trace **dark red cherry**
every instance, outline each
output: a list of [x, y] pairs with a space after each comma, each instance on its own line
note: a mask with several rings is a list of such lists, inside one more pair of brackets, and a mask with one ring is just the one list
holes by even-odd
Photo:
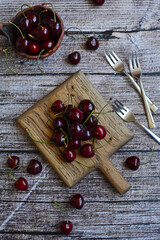
[[140, 159], [139, 158], [135, 156], [132, 156], [126, 159], [126, 164], [129, 169], [133, 170], [137, 170], [139, 167], [140, 163]]
[[59, 113], [65, 110], [65, 107], [61, 100], [57, 100], [52, 104], [51, 108], [54, 113]]
[[81, 124], [76, 122], [72, 124], [71, 125], [69, 131], [69, 135], [70, 135], [72, 139], [81, 139], [81, 138], [84, 134], [84, 130]]
[[30, 33], [30, 35], [32, 35], [36, 40], [41, 41], [45, 41], [49, 39], [49, 34], [50, 36], [49, 30], [46, 26], [42, 26], [38, 25], [37, 26], [36, 25]]
[[61, 232], [66, 235], [67, 235], [72, 231], [73, 227], [73, 225], [71, 221], [63, 221], [61, 224]]
[[40, 48], [38, 42], [34, 41], [30, 43], [28, 49], [28, 53], [31, 55], [38, 55], [40, 51]]
[[66, 129], [67, 127], [67, 123], [65, 119], [61, 117], [58, 117], [54, 119], [53, 122], [53, 126], [55, 130]]
[[64, 114], [65, 112], [65, 116], [68, 116], [68, 114], [73, 107], [74, 106], [70, 104], [66, 106], [65, 110]]
[[105, 1], [106, 0], [93, 0], [93, 2], [97, 5], [103, 5]]
[[68, 55], [68, 58], [69, 62], [75, 65], [76, 65], [80, 62], [81, 58], [80, 53], [76, 51], [74, 52], [72, 52], [72, 53]]
[[49, 25], [49, 30], [51, 34], [51, 37], [55, 39], [56, 39], [60, 36], [62, 29], [61, 23], [59, 22], [51, 22]]
[[20, 27], [23, 32], [25, 33], [29, 33], [31, 31], [32, 27], [32, 20], [28, 18], [21, 18], [19, 22]]
[[76, 157], [76, 153], [73, 149], [67, 148], [66, 148], [63, 153], [63, 157], [66, 162], [70, 162], [74, 161]]
[[19, 36], [16, 40], [15, 45], [17, 51], [20, 52], [27, 52], [29, 46], [29, 42], [30, 43], [28, 39], [20, 37]]
[[28, 188], [28, 183], [26, 179], [22, 177], [17, 178], [19, 179], [14, 183], [15, 188], [20, 189], [18, 190], [26, 191]]
[[69, 140], [69, 143], [68, 148], [73, 149], [79, 149], [81, 147], [81, 143], [80, 140], [76, 139], [73, 139]]
[[[85, 124], [88, 129], [92, 130], [97, 126], [98, 122], [98, 119], [94, 116], [92, 114]], [[89, 115], [88, 113], [86, 117]]]
[[25, 16], [32, 21], [32, 27], [36, 26], [38, 24], [39, 20], [39, 18], [37, 14], [34, 13], [30, 13]]
[[41, 48], [42, 49], [46, 49], [44, 50], [49, 51], [53, 49], [55, 45], [55, 42], [51, 39], [49, 39], [47, 40], [43, 42], [42, 41]]
[[42, 170], [42, 165], [38, 160], [34, 159], [33, 159], [31, 160], [30, 161], [30, 162], [27, 168], [27, 172], [31, 174], [35, 174], [33, 175], [40, 173]]
[[68, 112], [67, 116], [71, 122], [76, 122], [81, 123], [83, 121], [84, 117], [84, 115], [82, 111], [76, 107], [72, 107], [74, 108], [71, 108]]
[[103, 126], [99, 125], [98, 125], [94, 128], [93, 132], [94, 136], [98, 139], [103, 139], [106, 135], [106, 130]]
[[89, 37], [86, 43], [87, 48], [91, 50], [96, 50], [97, 48], [98, 50], [99, 44], [98, 40], [94, 37]]
[[94, 156], [95, 154], [94, 150], [94, 146], [91, 144], [86, 144], [82, 145], [82, 147], [80, 148], [80, 152], [81, 156], [88, 158], [90, 158]]
[[54, 22], [54, 18], [52, 16], [46, 15], [42, 17], [41, 22], [42, 25], [47, 26], [52, 22]]
[[[16, 165], [19, 165], [19, 157], [15, 156], [10, 156], [9, 154], [7, 155], [8, 157], [7, 163], [10, 168], [13, 168], [13, 166], [15, 170], [16, 169], [19, 167]], [[15, 167], [16, 166], [18, 167]]]
[[53, 143], [57, 146], [59, 146], [59, 147], [64, 145], [65, 135], [60, 131], [58, 131], [54, 133], [52, 137], [52, 139]]
[[82, 141], [86, 141], [92, 139], [93, 135], [93, 133], [88, 129], [87, 129], [84, 134], [81, 138]]
[[93, 111], [95, 108], [95, 107], [92, 101], [88, 100], [89, 99], [85, 99], [81, 101], [78, 107], [84, 114], [87, 114], [89, 111], [89, 113]]
[[82, 195], [81, 194], [77, 194], [73, 196], [71, 200], [71, 205], [77, 209], [82, 209], [82, 208], [84, 204], [84, 199]]

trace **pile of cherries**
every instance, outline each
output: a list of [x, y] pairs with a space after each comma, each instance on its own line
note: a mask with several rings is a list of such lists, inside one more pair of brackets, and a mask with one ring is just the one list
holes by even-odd
[[[20, 177], [17, 179], [16, 179], [11, 175], [12, 171], [23, 165], [20, 165], [20, 161], [19, 157], [15, 156], [12, 156], [8, 154], [7, 156], [8, 156], [7, 164], [11, 169], [8, 176], [10, 176], [15, 180], [14, 187], [20, 190], [25, 191], [28, 189], [28, 182], [24, 177]], [[34, 159], [32, 159], [26, 167], [27, 167], [27, 172], [30, 174], [35, 175], [41, 172], [42, 170], [42, 165], [38, 160]], [[4, 172], [2, 173], [8, 173], [6, 172], [2, 171]]]
[[106, 130], [104, 126], [98, 124], [98, 115], [96, 118], [93, 114], [95, 109], [95, 106], [91, 100], [85, 99], [79, 103], [78, 107], [73, 106], [72, 104], [64, 105], [61, 100], [57, 100], [52, 104], [51, 108], [53, 112], [57, 114], [62, 116], [55, 117], [53, 121], [53, 126], [55, 130], [52, 137], [52, 141], [56, 146], [60, 147], [65, 146], [64, 150], [62, 154], [63, 159], [67, 162], [71, 162], [75, 160], [77, 155], [75, 150], [79, 149], [80, 155], [86, 158], [90, 158], [94, 156], [96, 148], [95, 148], [94, 144], [88, 143], [82, 144], [81, 141], [87, 141], [92, 139], [96, 139], [100, 140], [105, 138], [106, 134]]
[[41, 51], [46, 52], [48, 52], [52, 50], [58, 41], [59, 38], [62, 31], [62, 27], [61, 24], [56, 16], [55, 12], [52, 13], [52, 12], [46, 9], [47, 10], [42, 10], [39, 14], [35, 13], [34, 12], [25, 14], [23, 10], [22, 9], [23, 16], [17, 25], [15, 23], [9, 22], [14, 25], [16, 29], [15, 34], [15, 47], [18, 52], [26, 53], [30, 55], [39, 55]]

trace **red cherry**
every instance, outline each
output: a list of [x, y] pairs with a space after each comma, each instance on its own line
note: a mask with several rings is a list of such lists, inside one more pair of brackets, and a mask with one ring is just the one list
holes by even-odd
[[65, 113], [64, 111], [65, 116], [68, 116], [68, 114], [73, 107], [74, 106], [70, 104], [66, 106]]
[[137, 170], [139, 167], [140, 163], [140, 159], [139, 158], [135, 156], [132, 156], [126, 159], [126, 164], [129, 169], [133, 170]]
[[30, 43], [28, 39], [22, 37], [18, 37], [16, 40], [15, 45], [17, 51], [22, 52], [27, 52], [27, 51], [29, 47], [29, 43]]
[[76, 122], [81, 123], [83, 121], [84, 117], [84, 115], [82, 111], [76, 107], [74, 107], [69, 110], [68, 111], [67, 116], [71, 122]]
[[65, 135], [60, 131], [58, 131], [54, 133], [52, 137], [52, 139], [53, 143], [57, 146], [59, 146], [59, 147], [64, 145]]
[[19, 22], [20, 27], [23, 32], [25, 33], [29, 33], [31, 31], [32, 27], [32, 20], [28, 18], [21, 18]]
[[30, 43], [28, 49], [28, 53], [32, 55], [38, 55], [40, 50], [40, 48], [38, 42], [34, 41]]
[[106, 135], [106, 130], [103, 126], [99, 125], [97, 125], [94, 129], [93, 133], [96, 138], [99, 139], [103, 139]]
[[106, 0], [93, 0], [93, 2], [97, 5], [103, 5], [105, 1]]
[[69, 140], [69, 143], [68, 148], [73, 149], [79, 149], [81, 147], [81, 143], [80, 140], [76, 139], [73, 139]]
[[46, 15], [44, 16], [43, 16], [41, 21], [42, 25], [48, 26], [51, 22], [54, 22], [54, 18], [52, 16]]
[[36, 26], [38, 24], [39, 20], [39, 18], [37, 14], [34, 13], [30, 13], [25, 16], [32, 21], [32, 27]]
[[72, 230], [73, 229], [73, 225], [71, 221], [63, 221], [61, 224], [61, 232], [65, 234], [66, 235], [68, 235]]
[[97, 126], [98, 122], [98, 119], [94, 116], [92, 114], [85, 124], [88, 129], [92, 130]]
[[62, 29], [61, 23], [59, 22], [51, 22], [49, 25], [49, 30], [51, 34], [51, 37], [55, 39], [56, 39], [60, 36]]
[[55, 130], [58, 130], [67, 128], [67, 123], [65, 119], [61, 117], [58, 117], [54, 119], [53, 122], [53, 126]]
[[19, 179], [14, 183], [15, 188], [20, 189], [18, 190], [26, 191], [28, 188], [28, 183], [26, 179], [22, 177], [17, 178]]
[[[15, 156], [10, 156], [8, 153], [8, 158], [7, 163], [10, 168], [13, 168], [13, 166], [15, 170], [16, 169], [19, 167], [16, 165], [19, 165], [19, 157]], [[16, 166], [18, 167], [15, 167]]]
[[80, 62], [81, 58], [80, 53], [75, 51], [76, 52], [72, 52], [72, 53], [68, 55], [68, 58], [69, 62], [75, 65], [76, 65]]
[[37, 26], [36, 25], [30, 33], [30, 35], [31, 35], [36, 39], [39, 41], [45, 41], [49, 39], [49, 37], [50, 33], [49, 35], [49, 30], [46, 26], [42, 26], [38, 25]]
[[85, 134], [85, 133], [87, 130], [85, 126], [81, 127], [83, 126], [79, 123], [75, 122], [76, 123], [71, 124], [69, 131], [69, 135], [70, 135], [72, 139], [81, 139]]
[[81, 101], [78, 107], [84, 114], [87, 114], [89, 111], [89, 113], [93, 111], [95, 108], [95, 107], [92, 101], [87, 99], [85, 99]]
[[77, 209], [82, 209], [82, 208], [84, 204], [84, 199], [81, 194], [77, 194], [73, 196], [71, 200], [71, 205]]
[[96, 50], [97, 48], [98, 50], [99, 44], [98, 40], [94, 37], [89, 37], [86, 43], [87, 48], [91, 50]]
[[86, 141], [92, 139], [93, 135], [93, 133], [88, 129], [87, 129], [84, 134], [81, 138], [82, 141]]
[[61, 100], [57, 100], [52, 104], [51, 108], [54, 113], [58, 113], [61, 112], [65, 110], [65, 107]]
[[27, 168], [27, 172], [31, 174], [35, 174], [33, 175], [40, 173], [42, 170], [42, 165], [38, 160], [34, 159], [33, 159], [31, 160], [30, 161], [30, 162]]
[[55, 44], [55, 42], [51, 39], [49, 39], [47, 40], [43, 42], [42, 41], [41, 48], [41, 49], [45, 49], [47, 51], [52, 50], [54, 48]]
[[71, 162], [75, 160], [76, 156], [76, 154], [74, 150], [72, 149], [66, 148], [63, 153], [63, 158], [64, 158], [66, 162]]
[[88, 158], [90, 158], [94, 156], [95, 154], [94, 150], [94, 146], [91, 144], [86, 144], [82, 145], [82, 147], [80, 148], [80, 152], [81, 156]]

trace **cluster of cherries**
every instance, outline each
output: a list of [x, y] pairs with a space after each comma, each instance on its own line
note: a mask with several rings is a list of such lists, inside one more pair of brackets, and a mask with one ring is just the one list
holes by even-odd
[[95, 109], [95, 107], [92, 101], [87, 99], [83, 99], [79, 104], [78, 107], [73, 106], [72, 104], [64, 105], [61, 100], [57, 100], [52, 104], [51, 108], [53, 112], [57, 114], [61, 114], [61, 117], [55, 117], [53, 121], [53, 126], [56, 131], [53, 133], [52, 140], [55, 145], [59, 147], [65, 146], [65, 149], [62, 154], [63, 158], [66, 162], [73, 162], [76, 158], [76, 154], [75, 150], [80, 149], [80, 155], [86, 158], [90, 158], [94, 156], [96, 148], [95, 148], [94, 144], [89, 143], [81, 144], [81, 141], [87, 141], [92, 139], [104, 139], [106, 135], [106, 130], [103, 125], [98, 124], [98, 119], [99, 113], [96, 118], [93, 114]]
[[27, 53], [30, 55], [38, 55], [42, 52], [47, 52], [52, 50], [56, 44], [58, 40], [62, 30], [62, 28], [61, 24], [57, 18], [55, 12], [52, 13], [46, 9], [40, 12], [39, 15], [33, 12], [34, 13], [27, 13], [26, 15], [22, 9], [23, 16], [17, 25], [15, 23], [9, 22], [12, 24], [16, 27], [15, 47], [18, 52]]
[[[17, 169], [20, 166], [23, 166], [21, 165], [20, 164], [20, 158], [16, 156], [12, 156], [8, 154], [7, 156], [8, 156], [7, 164], [11, 169], [8, 176], [10, 177], [10, 176], [15, 180], [14, 187], [20, 190], [25, 191], [28, 189], [28, 181], [23, 177], [19, 177], [18, 179], [14, 178], [11, 174], [13, 170]], [[35, 175], [41, 172], [42, 170], [42, 165], [38, 160], [34, 159], [32, 159], [26, 167], [27, 167], [27, 172], [30, 174]], [[1, 171], [1, 172], [6, 173], [8, 172]]]
[[[63, 208], [60, 204], [54, 201], [51, 202], [55, 203], [56, 206], [59, 207], [65, 212], [67, 219], [66, 221], [61, 222], [61, 232], [66, 235], [67, 235], [72, 231], [73, 227], [73, 226], [72, 222], [68, 220], [68, 215], [67, 210]], [[73, 196], [70, 201], [71, 206], [77, 209], [82, 209], [84, 204], [84, 199], [82, 195], [81, 194], [77, 194]]]

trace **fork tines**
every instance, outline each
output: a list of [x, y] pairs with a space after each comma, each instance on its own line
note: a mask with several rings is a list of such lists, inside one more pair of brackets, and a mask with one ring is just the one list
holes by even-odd
[[123, 114], [129, 110], [120, 102], [120, 101], [116, 99], [114, 102], [114, 104], [112, 104], [113, 109], [118, 113], [122, 112], [121, 113]]

